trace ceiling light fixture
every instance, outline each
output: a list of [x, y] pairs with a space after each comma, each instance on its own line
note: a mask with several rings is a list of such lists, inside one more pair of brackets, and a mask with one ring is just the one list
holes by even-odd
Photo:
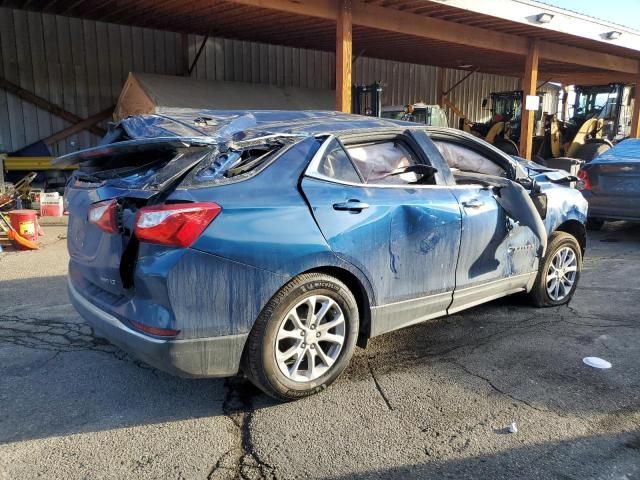
[[555, 16], [549, 13], [541, 13], [537, 15], [536, 19], [538, 23], [545, 24], [551, 22], [554, 17]]

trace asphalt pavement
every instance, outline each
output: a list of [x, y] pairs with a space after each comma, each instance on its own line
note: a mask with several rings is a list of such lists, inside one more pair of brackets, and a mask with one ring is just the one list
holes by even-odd
[[[511, 297], [374, 339], [366, 350], [359, 349], [344, 375], [326, 391], [306, 400], [283, 404], [271, 400], [241, 378], [214, 380], [186, 380], [160, 373], [95, 336], [69, 304], [66, 293], [67, 255], [63, 227], [47, 226], [41, 251], [0, 253], [0, 479], [151, 478], [197, 479], [202, 478], [317, 478], [340, 479], [419, 478], [640, 479], [640, 227], [620, 222], [608, 224], [602, 232], [590, 233], [583, 275], [574, 299], [567, 307], [533, 309], [520, 297]], [[614, 365], [608, 370], [596, 370], [582, 363], [585, 356], [603, 357]], [[514, 422], [518, 432], [510, 433], [507, 427]]]

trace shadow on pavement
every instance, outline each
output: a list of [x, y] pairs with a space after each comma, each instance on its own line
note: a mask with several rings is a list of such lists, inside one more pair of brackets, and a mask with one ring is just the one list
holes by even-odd
[[445, 478], [526, 479], [556, 478], [575, 479], [595, 478], [608, 479], [625, 479], [638, 478], [640, 474], [640, 430], [625, 433], [586, 437], [568, 441], [552, 442], [511, 449], [490, 455], [455, 460], [427, 462], [420, 464], [380, 470], [351, 473], [343, 476], [331, 477], [335, 479], [364, 480], [369, 479], [407, 479], [412, 478], [435, 479]]

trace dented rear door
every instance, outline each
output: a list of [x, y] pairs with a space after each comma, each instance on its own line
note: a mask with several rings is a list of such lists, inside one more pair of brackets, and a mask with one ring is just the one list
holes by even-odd
[[447, 185], [399, 185], [389, 186], [341, 183], [308, 175], [303, 178], [302, 187], [316, 221], [329, 245], [338, 256], [361, 269], [371, 281], [376, 297], [375, 315], [379, 321], [373, 328], [376, 334], [444, 313], [452, 299], [452, 292], [455, 286], [455, 271], [461, 235], [461, 213], [459, 205]]

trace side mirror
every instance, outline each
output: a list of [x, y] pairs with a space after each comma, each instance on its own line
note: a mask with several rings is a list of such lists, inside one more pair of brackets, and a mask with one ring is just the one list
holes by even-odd
[[486, 108], [488, 103], [488, 99], [487, 98], [483, 98], [482, 101], [482, 105], [481, 103], [482, 108]]

